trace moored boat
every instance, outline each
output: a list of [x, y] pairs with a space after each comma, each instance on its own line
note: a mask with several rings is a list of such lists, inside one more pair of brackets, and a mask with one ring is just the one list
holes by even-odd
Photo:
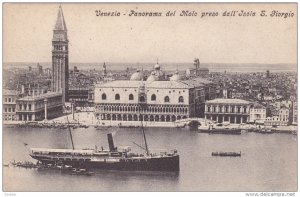
[[179, 156], [176, 150], [169, 153], [165, 152], [158, 154], [149, 153], [149, 151], [146, 151], [146, 154], [139, 154], [131, 153], [130, 147], [126, 147], [120, 148], [114, 146], [113, 138], [111, 132], [108, 135], [109, 150], [105, 150], [103, 149], [99, 150], [95, 149], [84, 150], [80, 149], [55, 149], [33, 148], [30, 149], [30, 156], [35, 159], [46, 165], [52, 166], [59, 162], [64, 165], [68, 165], [75, 168], [90, 169], [98, 169], [121, 170], [153, 171], [179, 171]]
[[216, 156], [227, 157], [241, 157], [241, 152], [212, 152], [212, 156]]
[[236, 135], [240, 135], [242, 131], [242, 129], [234, 127], [232, 127], [228, 124], [216, 124], [214, 125], [210, 123], [203, 123], [198, 126], [198, 132], [201, 133], [218, 134], [227, 134]]
[[99, 151], [95, 145], [95, 149], [75, 149], [74, 146], [72, 134], [70, 127], [69, 128], [70, 139], [72, 144], [72, 149], [57, 149], [35, 148], [31, 148], [29, 154], [32, 158], [37, 160], [45, 166], [54, 166], [58, 164], [63, 165], [72, 166], [73, 168], [90, 169], [98, 169], [121, 170], [151, 171], [179, 171], [179, 155], [176, 150], [169, 152], [162, 152], [158, 154], [154, 153], [150, 153], [147, 143], [144, 129], [141, 126], [144, 140], [145, 147], [139, 146], [145, 150], [145, 154], [140, 154], [132, 153], [130, 147], [115, 147], [114, 144], [112, 133], [107, 133], [109, 149], [105, 151], [102, 147]]

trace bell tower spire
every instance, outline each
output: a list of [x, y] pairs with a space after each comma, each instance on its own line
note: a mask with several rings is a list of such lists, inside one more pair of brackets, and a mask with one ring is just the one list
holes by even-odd
[[52, 49], [52, 91], [55, 92], [62, 92], [63, 102], [68, 101], [68, 90], [69, 72], [69, 68], [68, 45], [68, 40], [66, 23], [65, 22], [63, 12], [61, 5], [60, 4], [58, 11], [57, 19], [53, 30]]

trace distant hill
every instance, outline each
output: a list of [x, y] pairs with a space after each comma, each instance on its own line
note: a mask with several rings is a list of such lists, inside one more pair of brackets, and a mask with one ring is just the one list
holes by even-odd
[[[264, 72], [269, 69], [272, 72], [297, 72], [297, 64], [274, 64], [240, 63], [231, 64], [225, 63], [200, 63], [200, 67], [210, 68], [208, 69], [212, 72], [224, 72], [225, 70], [228, 72]], [[127, 68], [127, 67], [132, 68], [137, 68], [147, 70], [152, 70], [155, 63], [122, 63], [106, 62], [107, 68], [109, 70], [123, 70]], [[188, 68], [194, 68], [193, 63], [165, 63], [160, 63], [162, 70], [185, 70]], [[69, 69], [73, 69], [75, 65], [80, 70], [94, 69], [98, 70], [103, 69], [103, 63], [72, 63], [71, 61]], [[36, 69], [37, 63], [31, 63], [12, 62], [8, 63], [3, 63], [3, 68], [25, 68], [29, 66]], [[51, 62], [38, 62], [45, 68], [51, 68]]]

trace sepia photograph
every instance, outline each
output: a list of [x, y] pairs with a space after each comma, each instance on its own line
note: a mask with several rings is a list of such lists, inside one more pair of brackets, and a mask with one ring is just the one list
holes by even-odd
[[298, 3], [10, 3], [2, 3], [2, 182], [2, 189], [6, 196], [13, 195], [17, 192], [248, 192], [245, 196], [270, 196], [278, 191], [284, 196], [294, 196], [298, 190], [297, 93], [298, 85], [297, 74]]

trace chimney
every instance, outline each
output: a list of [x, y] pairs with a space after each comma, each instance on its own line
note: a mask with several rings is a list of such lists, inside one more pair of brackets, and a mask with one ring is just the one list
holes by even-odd
[[110, 152], [114, 152], [115, 150], [113, 139], [112, 134], [113, 133], [109, 133], [107, 134], [109, 147]]

